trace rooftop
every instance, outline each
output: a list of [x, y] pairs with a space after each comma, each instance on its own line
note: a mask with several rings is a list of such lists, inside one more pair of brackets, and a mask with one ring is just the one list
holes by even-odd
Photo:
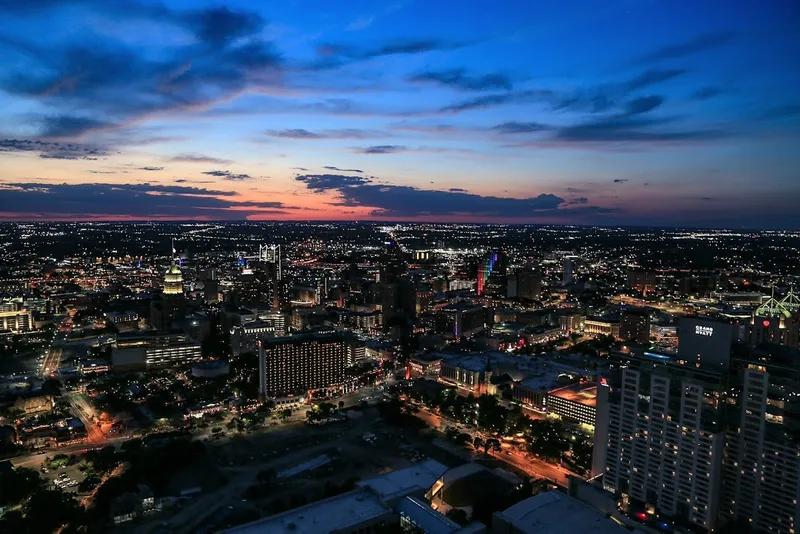
[[347, 528], [391, 512], [389, 508], [377, 497], [359, 489], [324, 500], [316, 502], [224, 531], [226, 533], [246, 534], [250, 533], [287, 534], [323, 534], [343, 530]]
[[585, 384], [574, 384], [549, 392], [550, 395], [570, 401], [579, 403], [588, 406], [595, 407], [597, 400], [597, 386], [595, 385], [587, 387]]
[[551, 491], [524, 500], [496, 515], [513, 525], [520, 533], [553, 534], [571, 534], [578, 532], [585, 534], [609, 534], [628, 532], [627, 530], [610, 519], [606, 515], [567, 495], [559, 492]]
[[373, 478], [358, 482], [357, 485], [362, 488], [368, 488], [385, 501], [400, 496], [404, 496], [420, 489], [426, 491], [448, 470], [447, 466], [431, 459], [402, 469], [396, 470]]
[[406, 497], [395, 507], [398, 513], [409, 518], [419, 527], [425, 532], [429, 534], [449, 534], [460, 529], [459, 525], [445, 516], [434, 510], [424, 501], [415, 497]]

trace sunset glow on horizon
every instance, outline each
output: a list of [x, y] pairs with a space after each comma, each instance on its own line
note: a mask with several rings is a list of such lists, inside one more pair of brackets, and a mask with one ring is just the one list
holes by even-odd
[[430, 2], [228, 2], [72, 0], [0, 3], [0, 181], [0, 221], [359, 220], [680, 226], [800, 229], [794, 198], [800, 193], [800, 129], [798, 4], [789, 0], [764, 3], [711, 1], [699, 3], [655, 1], [576, 2], [566, 9], [542, 2]]

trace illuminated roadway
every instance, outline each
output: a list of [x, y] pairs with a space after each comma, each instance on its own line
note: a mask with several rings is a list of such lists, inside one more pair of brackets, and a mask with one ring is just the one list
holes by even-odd
[[[554, 465], [537, 458], [530, 454], [518, 451], [509, 447], [505, 447], [499, 451], [489, 451], [490, 455], [523, 471], [532, 476], [546, 479], [564, 487], [568, 487], [568, 476], [572, 475], [578, 477], [578, 475], [558, 465]], [[456, 426], [455, 424], [421, 406], [415, 415], [424, 421], [431, 427], [441, 432], [448, 426]], [[473, 437], [480, 437], [485, 440], [490, 437], [473, 428], [459, 427], [460, 430], [469, 434]]]
[[78, 394], [65, 395], [72, 409], [73, 414], [81, 420], [87, 431], [87, 441], [90, 446], [95, 446], [104, 445], [107, 440], [96, 422], [98, 419], [96, 411], [85, 396]]

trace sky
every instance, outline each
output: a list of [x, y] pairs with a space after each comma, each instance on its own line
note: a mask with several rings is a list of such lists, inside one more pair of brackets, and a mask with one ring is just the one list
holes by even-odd
[[0, 0], [0, 221], [211, 220], [369, 220], [800, 229], [800, 4], [795, 0], [573, 0], [567, 3], [533, 0], [256, 1]]

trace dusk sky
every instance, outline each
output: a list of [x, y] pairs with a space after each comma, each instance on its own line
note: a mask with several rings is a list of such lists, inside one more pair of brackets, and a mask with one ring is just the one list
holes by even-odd
[[0, 0], [0, 220], [401, 220], [800, 229], [800, 2], [789, 0], [436, 1], [220, 1]]

